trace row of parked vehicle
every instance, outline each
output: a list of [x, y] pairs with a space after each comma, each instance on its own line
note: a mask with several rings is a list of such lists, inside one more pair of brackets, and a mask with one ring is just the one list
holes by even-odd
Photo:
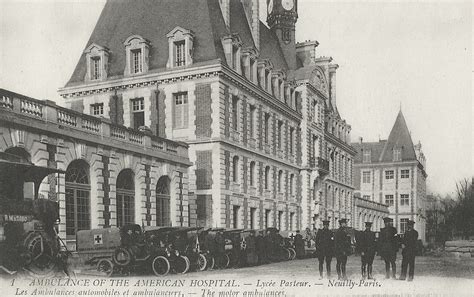
[[86, 265], [92, 265], [102, 274], [109, 276], [114, 274], [127, 275], [133, 273], [153, 273], [158, 276], [162, 276], [172, 273], [182, 274], [191, 271], [203, 271], [209, 269], [222, 269], [233, 267], [252, 266], [272, 262], [296, 259], [297, 253], [293, 236], [282, 234], [275, 228], [269, 228], [265, 230], [252, 230], [215, 228], [207, 229], [199, 227], [145, 227], [135, 224], [131, 224], [118, 228], [95, 229], [78, 231], [76, 243], [77, 253]]

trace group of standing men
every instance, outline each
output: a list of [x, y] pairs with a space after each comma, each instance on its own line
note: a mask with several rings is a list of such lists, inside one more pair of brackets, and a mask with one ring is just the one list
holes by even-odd
[[[373, 279], [373, 273], [372, 266], [375, 255], [377, 252], [385, 262], [386, 273], [385, 278], [396, 278], [396, 256], [400, 242], [402, 245], [402, 271], [399, 280], [406, 280], [408, 266], [408, 281], [412, 281], [414, 276], [414, 269], [418, 232], [413, 229], [414, 221], [409, 220], [407, 224], [407, 230], [403, 235], [399, 236], [395, 227], [393, 227], [393, 219], [386, 217], [384, 220], [385, 227], [381, 229], [378, 238], [375, 232], [371, 231], [372, 222], [365, 222], [365, 230], [358, 233], [355, 237], [356, 250], [361, 254], [361, 273], [363, 278]], [[318, 230], [315, 241], [316, 243], [316, 251], [319, 263], [319, 268], [320, 278], [323, 279], [324, 263], [326, 263], [327, 277], [330, 278], [331, 274], [331, 260], [334, 255], [337, 261], [336, 268], [339, 280], [347, 280], [346, 269], [347, 258], [352, 252], [351, 237], [347, 230], [347, 220], [342, 218], [339, 222], [339, 228], [334, 232], [329, 229], [329, 220], [324, 220], [322, 229]]]

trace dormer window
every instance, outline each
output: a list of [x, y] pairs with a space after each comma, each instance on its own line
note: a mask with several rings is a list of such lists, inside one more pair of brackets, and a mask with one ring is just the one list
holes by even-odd
[[101, 60], [100, 56], [93, 56], [95, 57], [91, 57], [91, 80], [97, 80], [101, 78], [101, 71], [100, 66]]
[[393, 161], [398, 162], [396, 161], [401, 161], [401, 149], [394, 149], [393, 152]]
[[175, 55], [175, 64], [174, 66], [178, 67], [187, 65], [186, 64], [185, 47], [185, 41], [183, 40], [179, 41], [174, 43]]
[[369, 150], [364, 150], [363, 153], [363, 163], [370, 163], [371, 161], [371, 151]]
[[126, 53], [126, 64], [125, 68], [124, 75], [135, 75], [147, 72], [149, 68], [148, 61], [149, 45], [149, 41], [138, 35], [132, 35], [124, 42]]
[[132, 67], [132, 73], [135, 74], [140, 73], [143, 71], [142, 60], [142, 53], [141, 49], [135, 49], [137, 50], [132, 50], [132, 59], [131, 63]]
[[227, 63], [233, 70], [242, 75], [241, 68], [241, 49], [242, 43], [240, 38], [238, 34], [232, 34], [222, 38], [222, 43]]
[[194, 33], [190, 30], [188, 30], [178, 26], [168, 33], [167, 36], [169, 43], [169, 56], [167, 64], [167, 68], [182, 67], [187, 66], [193, 64], [193, 47]]
[[85, 52], [87, 64], [87, 70], [85, 78], [85, 81], [96, 81], [103, 80], [107, 78], [107, 70], [109, 51], [107, 48], [100, 46], [96, 44], [91, 44], [86, 50]]
[[238, 66], [239, 54], [239, 47], [232, 45], [232, 58], [231, 56], [232, 64], [232, 69], [236, 70]]

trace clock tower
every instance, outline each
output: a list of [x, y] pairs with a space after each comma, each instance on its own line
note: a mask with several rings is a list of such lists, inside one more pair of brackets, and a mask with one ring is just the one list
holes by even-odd
[[267, 0], [267, 23], [271, 30], [275, 33], [278, 38], [286, 60], [290, 69], [296, 69], [296, 56], [295, 33], [295, 25], [298, 17], [297, 10], [297, 0]]

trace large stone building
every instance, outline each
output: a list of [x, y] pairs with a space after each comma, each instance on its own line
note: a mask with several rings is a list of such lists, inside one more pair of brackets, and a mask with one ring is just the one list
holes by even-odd
[[135, 129], [145, 126], [153, 135], [186, 142], [189, 146], [189, 156], [193, 164], [189, 171], [189, 201], [188, 216], [190, 225], [256, 228], [275, 226], [283, 230], [295, 229], [319, 224], [320, 218], [330, 217], [334, 222], [341, 217], [351, 218], [353, 207], [352, 163], [355, 152], [350, 145], [350, 127], [337, 112], [335, 76], [337, 65], [331, 63], [331, 58], [315, 58], [316, 42], [295, 43], [297, 0], [267, 0], [268, 26], [259, 20], [259, 2], [250, 0], [194, 0], [159, 1], [137, 0], [133, 1], [108, 1], [69, 81], [60, 91], [65, 106], [79, 112], [110, 119], [112, 123]]
[[59, 234], [73, 249], [76, 231], [85, 229], [118, 226], [133, 222], [147, 226], [165, 225], [188, 226], [188, 168], [191, 164], [188, 158], [188, 145], [168, 140], [163, 138], [115, 124], [106, 119], [77, 112], [58, 106], [52, 101], [39, 100], [8, 91], [0, 89], [0, 151], [16, 155], [27, 159], [36, 165], [63, 170], [65, 174], [51, 174], [44, 179], [39, 189], [39, 196], [59, 202], [60, 208]]
[[425, 241], [426, 209], [426, 164], [425, 157], [421, 149], [421, 143], [414, 145], [403, 115], [400, 110], [393, 127], [387, 140], [381, 140], [377, 142], [360, 142], [351, 144], [356, 148], [358, 153], [355, 160], [355, 183], [356, 191], [364, 199], [388, 205], [390, 215], [394, 220], [394, 225], [400, 233], [405, 233], [407, 221], [412, 219], [416, 222], [415, 227], [423, 241]]

